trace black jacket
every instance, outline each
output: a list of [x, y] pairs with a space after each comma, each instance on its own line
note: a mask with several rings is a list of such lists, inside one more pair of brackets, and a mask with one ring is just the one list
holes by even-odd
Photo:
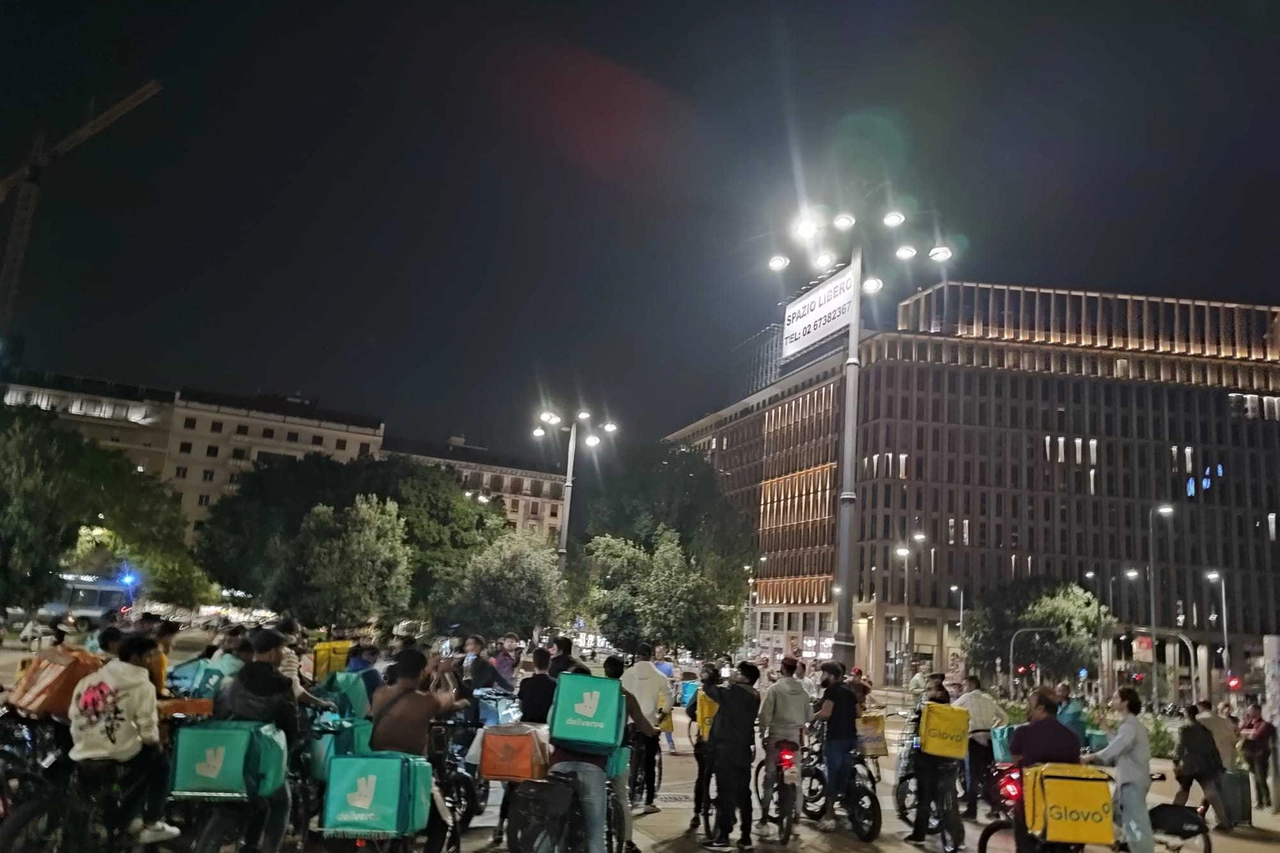
[[1212, 734], [1209, 729], [1199, 722], [1186, 724], [1181, 730], [1179, 742], [1175, 755], [1175, 774], [1180, 777], [1188, 777], [1215, 776], [1223, 772], [1221, 757]]
[[736, 683], [719, 684], [704, 679], [702, 689], [708, 698], [718, 703], [718, 710], [712, 722], [709, 737], [709, 747], [714, 752], [717, 761], [726, 761], [749, 767], [751, 762], [751, 749], [755, 740], [755, 722], [759, 712], [761, 700], [758, 692], [750, 686]]
[[298, 712], [291, 681], [280, 673], [270, 663], [254, 661], [246, 664], [227, 687], [215, 699], [215, 717], [222, 719], [249, 720], [275, 724], [285, 735], [290, 747], [295, 743], [298, 733]]

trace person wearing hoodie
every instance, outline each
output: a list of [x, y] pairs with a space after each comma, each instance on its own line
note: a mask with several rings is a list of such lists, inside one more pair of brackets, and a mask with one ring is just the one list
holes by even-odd
[[[672, 700], [667, 679], [652, 663], [652, 647], [642, 643], [637, 650], [637, 660], [621, 677], [622, 688], [635, 697], [641, 711], [655, 729], [660, 722], [660, 706], [665, 698], [667, 708], [672, 706]], [[656, 731], [653, 735], [637, 735], [637, 743], [643, 747], [643, 755], [638, 757], [642, 761], [645, 801], [644, 814], [653, 814], [660, 810], [654, 803], [656, 792], [656, 761], [660, 744], [659, 735]]]
[[119, 644], [116, 657], [108, 661], [102, 668], [80, 680], [74, 689], [69, 715], [73, 746], [68, 756], [75, 762], [114, 761], [129, 767], [129, 788], [140, 779], [143, 785], [143, 825], [138, 837], [139, 844], [147, 845], [176, 838], [182, 833], [162, 820], [168, 792], [169, 763], [161, 748], [155, 688], [150, 680], [150, 670], [159, 652], [158, 642], [150, 638], [135, 636], [123, 639]]
[[762, 814], [756, 828], [763, 836], [772, 826], [767, 818], [776, 781], [777, 766], [781, 743], [788, 742], [798, 747], [802, 744], [803, 733], [810, 716], [811, 701], [803, 683], [796, 676], [799, 661], [790, 655], [781, 661], [781, 676], [765, 693], [760, 707], [759, 722], [764, 735], [763, 741], [766, 749], [764, 782], [761, 800]]
[[705, 673], [701, 688], [707, 697], [718, 704], [712, 723], [709, 738], [710, 757], [717, 788], [718, 825], [715, 837], [702, 845], [713, 850], [727, 848], [733, 828], [735, 810], [741, 812], [742, 834], [738, 842], [739, 851], [751, 851], [751, 801], [750, 782], [756, 721], [760, 707], [760, 695], [753, 686], [760, 680], [760, 671], [755, 665], [745, 661], [740, 663], [727, 683], [721, 685], [718, 673]]
[[[279, 631], [267, 629], [258, 633], [253, 640], [253, 660], [245, 665], [231, 682], [215, 699], [214, 717], [226, 720], [247, 720], [273, 724], [284, 733], [290, 750], [294, 748], [299, 732], [297, 703], [292, 680], [279, 671], [289, 639]], [[266, 798], [267, 809], [254, 809], [245, 828], [245, 844], [263, 853], [278, 853], [288, 824], [291, 803], [289, 787], [286, 783], [274, 794]], [[221, 849], [223, 839], [245, 818], [243, 810], [234, 806], [216, 807], [196, 843], [193, 853], [214, 853]], [[260, 836], [261, 846], [252, 847]]]

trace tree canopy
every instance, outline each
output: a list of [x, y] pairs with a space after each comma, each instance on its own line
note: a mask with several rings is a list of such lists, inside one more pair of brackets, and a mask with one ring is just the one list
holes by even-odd
[[[1073, 583], [1051, 578], [1029, 578], [1003, 584], [984, 592], [978, 604], [965, 618], [965, 641], [969, 665], [994, 672], [997, 657], [1003, 661], [1004, 671], [1034, 662], [1050, 677], [1070, 677], [1082, 666], [1097, 672], [1100, 652], [1097, 642], [1098, 620], [1101, 611], [1104, 631], [1115, 623], [1105, 607], [1101, 608], [1092, 594]], [[1014, 653], [1017, 660], [1009, 661], [1009, 643], [1015, 631], [1024, 628], [1046, 628], [1051, 630], [1025, 633], [1018, 637]]]
[[196, 552], [200, 562], [218, 583], [261, 597], [287, 566], [305, 519], [317, 504], [339, 510], [353, 506], [358, 495], [371, 495], [394, 501], [404, 528], [410, 581], [405, 603], [417, 607], [432, 604], [452, 587], [467, 559], [504, 529], [500, 505], [484, 505], [468, 499], [451, 471], [398, 457], [381, 460], [359, 459], [345, 464], [316, 453], [299, 460], [260, 462], [242, 476], [237, 493], [217, 502], [199, 535]]
[[501, 634], [511, 631], [525, 637], [531, 636], [534, 630], [554, 624], [560, 616], [564, 599], [564, 581], [558, 569], [556, 551], [541, 532], [512, 531], [501, 536], [471, 557], [447, 602], [439, 611], [436, 621], [440, 628], [460, 633]]
[[170, 593], [187, 603], [196, 603], [208, 595], [208, 583], [192, 561], [183, 541], [185, 522], [177, 498], [168, 492], [156, 475], [140, 472], [124, 454], [102, 447], [56, 421], [55, 415], [31, 408], [0, 409], [0, 593], [7, 602], [29, 607], [45, 602], [61, 588], [60, 571], [87, 557], [86, 546], [96, 552], [94, 572], [104, 573], [127, 561], [145, 577], [151, 592], [161, 598]]

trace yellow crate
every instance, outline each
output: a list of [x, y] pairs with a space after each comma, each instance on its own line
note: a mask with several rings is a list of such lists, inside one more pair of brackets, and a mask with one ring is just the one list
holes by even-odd
[[919, 729], [920, 747], [924, 753], [937, 757], [955, 759], [963, 759], [967, 753], [969, 722], [968, 710], [945, 704], [926, 702], [922, 707]]
[[1111, 845], [1114, 839], [1111, 795], [1108, 775], [1094, 768], [1068, 764], [1043, 764], [1027, 768], [1023, 770], [1024, 806], [1028, 830], [1050, 843]]

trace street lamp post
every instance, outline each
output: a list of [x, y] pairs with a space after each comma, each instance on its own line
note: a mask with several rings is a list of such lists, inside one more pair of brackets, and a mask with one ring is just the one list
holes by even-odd
[[1153, 712], [1157, 713], [1160, 706], [1158, 686], [1158, 663], [1156, 651], [1156, 603], [1154, 569], [1155, 538], [1154, 527], [1154, 519], [1157, 514], [1166, 518], [1172, 517], [1174, 510], [1171, 504], [1159, 504], [1151, 507], [1149, 511], [1148, 526], [1149, 535], [1148, 560], [1147, 571], [1148, 575], [1150, 614], [1150, 624], [1152, 643], [1152, 702]]
[[[558, 427], [569, 433], [563, 506], [563, 514], [559, 528], [557, 549], [558, 559], [558, 567], [562, 576], [567, 566], [567, 549], [572, 491], [579, 422], [586, 424], [590, 421], [591, 416], [588, 411], [578, 411], [577, 417], [572, 419], [569, 427]], [[561, 424], [562, 418], [554, 411], [543, 411], [539, 417], [540, 424], [533, 429], [533, 435], [538, 438], [545, 436], [547, 431], [543, 424], [555, 428]], [[586, 437], [585, 442], [588, 447], [594, 448], [600, 444], [600, 437], [591, 431]], [[618, 429], [613, 421], [608, 421], [601, 426], [605, 432], [612, 434]]]
[[[1227, 602], [1225, 577], [1218, 571], [1209, 571], [1205, 576], [1208, 581], [1219, 585], [1221, 596], [1221, 612], [1223, 643], [1223, 659], [1224, 681], [1230, 678], [1231, 671], [1230, 666], [1228, 630]], [[1207, 684], [1206, 691], [1212, 696]]]
[[1103, 648], [1103, 636], [1101, 616], [1101, 599], [1100, 588], [1101, 580], [1094, 571], [1090, 570], [1085, 573], [1085, 578], [1093, 580], [1095, 589], [1096, 618], [1097, 626], [1097, 648], [1099, 655], [1099, 663], [1097, 669], [1097, 681], [1099, 700], [1105, 696], [1102, 672], [1104, 663]]
[[[850, 276], [851, 288], [845, 371], [845, 402], [842, 428], [841, 491], [838, 497], [839, 508], [837, 561], [833, 591], [835, 598], [835, 629], [833, 658], [843, 661], [848, 668], [853, 666], [854, 640], [852, 625], [853, 612], [849, 598], [840, 598], [841, 592], [853, 589], [854, 573], [853, 547], [857, 513], [856, 498], [857, 467], [859, 458], [859, 382], [861, 369], [860, 342], [862, 327], [861, 294], [874, 294], [882, 289], [884, 282], [875, 276], [864, 279], [864, 246], [860, 231], [855, 229], [856, 219], [850, 212], [839, 212], [830, 222], [839, 231], [851, 231], [852, 246], [849, 266], [839, 274]], [[792, 235], [802, 242], [812, 244], [824, 227], [808, 213], [802, 213], [791, 228]], [[930, 260], [940, 264], [953, 258], [953, 251], [943, 243], [935, 225], [934, 243], [927, 253]], [[836, 263], [836, 254], [822, 248], [814, 257], [814, 266], [825, 271]], [[898, 210], [890, 210], [881, 218], [885, 227], [895, 230], [906, 221], [906, 215]], [[908, 261], [916, 256], [917, 250], [911, 244], [901, 243], [894, 253], [899, 260]], [[791, 259], [779, 254], [769, 258], [768, 265], [772, 271], [781, 272], [789, 266]], [[883, 185], [868, 193], [868, 197], [888, 185]]]

